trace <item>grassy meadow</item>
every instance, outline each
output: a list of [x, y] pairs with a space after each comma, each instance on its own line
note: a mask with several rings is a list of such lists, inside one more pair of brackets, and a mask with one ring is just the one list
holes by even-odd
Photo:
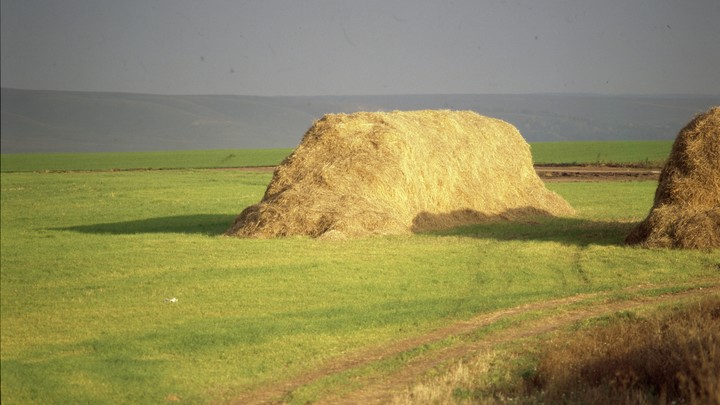
[[[261, 198], [271, 173], [188, 169], [149, 171], [117, 171], [57, 173], [42, 170], [69, 170], [68, 162], [49, 167], [27, 155], [23, 164], [2, 155], [0, 261], [2, 335], [0, 394], [4, 403], [228, 403], [253, 390], [275, 385], [341, 357], [423, 334], [481, 313], [585, 293], [607, 293], [617, 300], [719, 284], [720, 251], [645, 250], [622, 245], [626, 233], [650, 210], [655, 182], [548, 183], [575, 207], [578, 215], [570, 218], [539, 218], [519, 223], [490, 223], [425, 234], [337, 241], [307, 239], [250, 240], [221, 236], [238, 212]], [[283, 400], [302, 404], [357, 388], [357, 376], [383, 375], [433, 347], [424, 347], [352, 373], [301, 387]], [[89, 157], [84, 170], [101, 169], [102, 157]], [[283, 153], [258, 158], [263, 166]], [[222, 150], [213, 159], [234, 153]], [[627, 289], [645, 285], [641, 293]]]

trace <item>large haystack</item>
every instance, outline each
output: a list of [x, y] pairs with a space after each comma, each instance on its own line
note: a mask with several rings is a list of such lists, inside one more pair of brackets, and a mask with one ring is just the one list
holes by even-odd
[[647, 247], [690, 248], [720, 248], [720, 107], [715, 107], [699, 115], [680, 131], [675, 141], [669, 158], [662, 171], [653, 206], [647, 218], [636, 227], [626, 238], [628, 244], [638, 244]]
[[398, 234], [444, 228], [496, 218], [512, 218], [529, 214], [567, 215], [574, 211], [561, 197], [547, 190], [533, 169], [529, 147], [515, 127], [501, 120], [481, 116], [473, 112], [426, 110], [422, 111], [379, 113], [330, 114], [315, 122], [294, 152], [277, 168], [261, 202], [244, 210], [227, 233], [231, 235], [257, 237], [304, 235], [315, 237], [352, 237], [376, 234]]

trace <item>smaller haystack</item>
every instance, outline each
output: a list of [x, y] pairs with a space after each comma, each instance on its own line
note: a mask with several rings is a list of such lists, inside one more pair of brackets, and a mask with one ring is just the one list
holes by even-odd
[[265, 238], [298, 235], [329, 238], [355, 237], [376, 234], [400, 234], [451, 227], [499, 218], [511, 219], [526, 215], [564, 215], [574, 213], [567, 202], [547, 189], [534, 171], [529, 147], [515, 127], [501, 120], [481, 116], [473, 112], [427, 110], [383, 113], [330, 114], [315, 122], [294, 152], [277, 168], [261, 202], [245, 209], [237, 218], [228, 235]]
[[658, 187], [655, 194], [654, 204], [647, 218], [636, 227], [626, 238], [627, 243], [650, 247], [677, 248], [687, 249], [700, 248], [720, 248], [720, 107], [713, 107], [708, 111], [697, 116], [680, 131], [673, 145], [670, 156], [661, 173]]

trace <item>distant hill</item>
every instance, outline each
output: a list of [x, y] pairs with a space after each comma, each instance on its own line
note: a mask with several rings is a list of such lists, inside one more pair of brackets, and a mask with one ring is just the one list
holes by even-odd
[[2, 153], [186, 150], [295, 147], [312, 122], [327, 113], [365, 111], [428, 109], [474, 110], [480, 114], [503, 119], [515, 125], [529, 142], [573, 140], [640, 140], [673, 139], [681, 128], [696, 114], [720, 103], [720, 96], [622, 96], [543, 94], [521, 95], [416, 95], [370, 96], [272, 97], [208, 95], [173, 96], [118, 93], [98, 93], [22, 90], [1, 88], [1, 110], [0, 145]]

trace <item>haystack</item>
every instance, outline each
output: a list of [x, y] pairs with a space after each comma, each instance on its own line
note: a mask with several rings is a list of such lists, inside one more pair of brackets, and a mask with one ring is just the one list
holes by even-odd
[[245, 209], [237, 218], [227, 234], [260, 238], [296, 235], [331, 238], [354, 237], [377, 234], [398, 234], [446, 228], [498, 218], [511, 219], [526, 215], [566, 215], [574, 212], [566, 201], [546, 188], [533, 169], [529, 147], [515, 127], [501, 120], [481, 116], [473, 112], [427, 110], [421, 111], [379, 113], [330, 114], [315, 122], [294, 152], [277, 168], [261, 202]]
[[655, 194], [654, 204], [647, 218], [636, 227], [626, 238], [628, 244], [637, 244], [648, 247], [689, 248], [720, 248], [720, 107], [714, 107], [708, 111], [699, 115], [680, 131], [673, 145], [670, 156], [661, 173], [658, 187]]

